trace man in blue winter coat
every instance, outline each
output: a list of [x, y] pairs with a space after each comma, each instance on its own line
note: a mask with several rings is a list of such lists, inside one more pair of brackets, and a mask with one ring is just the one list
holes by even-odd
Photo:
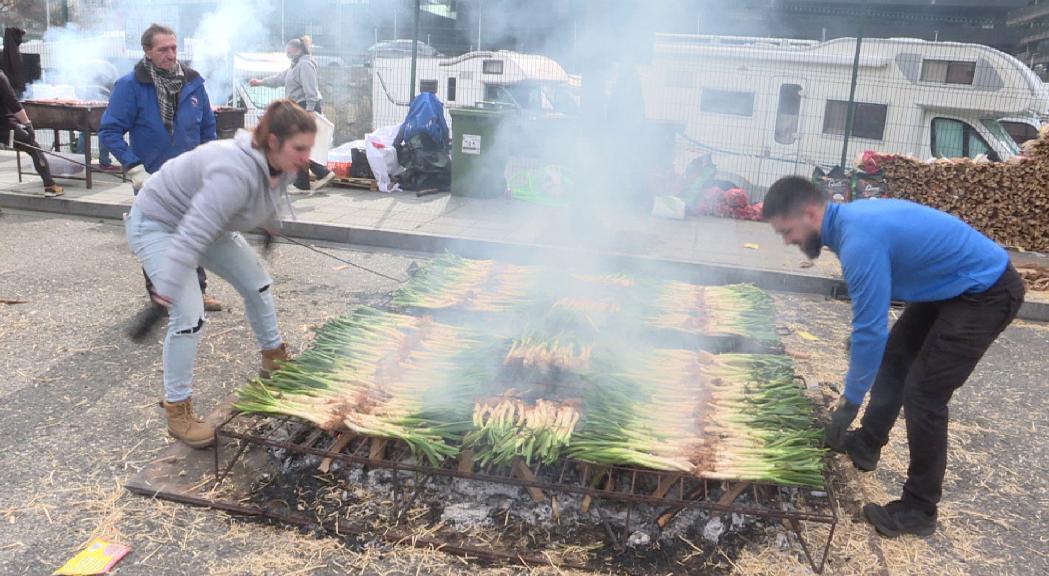
[[[133, 70], [115, 82], [99, 132], [100, 142], [118, 159], [131, 181], [136, 194], [151, 174], [155, 172], [167, 161], [203, 143], [216, 139], [216, 120], [204, 87], [204, 80], [199, 73], [178, 61], [176, 35], [171, 28], [155, 23], [149, 26], [140, 39], [145, 56]], [[221, 304], [204, 293], [205, 310], [221, 311]], [[206, 286], [206, 276], [202, 267], [197, 272], [202, 293]], [[152, 284], [146, 276], [147, 291], [152, 294]]]
[[[838, 255], [852, 302], [852, 328], [849, 366], [842, 394], [825, 429], [824, 444], [835, 451], [846, 453], [859, 470], [873, 471], [902, 407], [905, 415], [910, 461], [901, 499], [882, 505], [870, 503], [863, 507], [864, 516], [883, 536], [894, 537], [902, 534], [931, 535], [935, 530], [947, 458], [948, 403], [955, 390], [963, 385], [987, 349], [1015, 317], [1024, 299], [1024, 284], [1002, 248], [955, 216], [904, 200], [866, 200], [848, 204], [829, 204], [826, 195], [809, 180], [790, 176], [774, 183], [764, 199], [763, 216], [786, 243], [798, 245], [809, 258], [816, 258], [825, 245]], [[888, 312], [891, 300], [903, 300], [907, 307], [889, 331]], [[859, 430], [847, 431], [869, 390], [870, 396]]]

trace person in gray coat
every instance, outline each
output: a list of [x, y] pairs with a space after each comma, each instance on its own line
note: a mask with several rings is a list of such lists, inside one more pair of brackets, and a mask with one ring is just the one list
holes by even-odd
[[243, 132], [230, 140], [211, 141], [166, 162], [147, 182], [136, 197], [125, 224], [128, 245], [154, 283], [154, 303], [168, 308], [168, 325], [163, 347], [164, 398], [161, 404], [167, 415], [168, 433], [191, 447], [204, 448], [214, 442], [214, 429], [195, 416], [191, 403], [193, 369], [197, 347], [206, 320], [195, 270], [199, 264], [228, 281], [243, 298], [245, 313], [262, 353], [262, 374], [266, 374], [288, 358], [287, 349], [279, 332], [269, 276], [262, 263], [239, 232], [257, 229], [276, 230], [278, 223], [278, 201], [288, 202], [286, 188], [298, 171], [306, 167], [316, 134], [314, 117], [289, 100], [277, 100], [269, 106], [254, 133]]
[[[286, 55], [293, 62], [289, 68], [277, 74], [261, 79], [250, 79], [250, 86], [285, 87], [285, 97], [295, 102], [309, 113], [322, 113], [321, 105], [323, 98], [320, 92], [318, 78], [318, 66], [311, 56], [312, 42], [308, 35], [290, 40], [286, 46]], [[309, 172], [312, 172], [317, 179], [314, 189], [320, 189], [334, 178], [334, 174], [326, 166], [311, 160], [307, 169], [301, 170], [294, 183], [295, 188], [303, 192], [310, 192]]]

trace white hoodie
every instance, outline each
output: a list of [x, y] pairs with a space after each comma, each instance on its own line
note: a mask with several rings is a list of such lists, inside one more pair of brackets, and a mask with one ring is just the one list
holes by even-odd
[[242, 131], [234, 139], [209, 142], [166, 162], [158, 172], [152, 175], [135, 199], [134, 204], [146, 218], [160, 223], [174, 233], [166, 264], [157, 278], [152, 278], [158, 294], [169, 296], [177, 294], [180, 287], [173, 279], [191, 277], [188, 272], [196, 268], [201, 256], [221, 234], [237, 231], [249, 231], [262, 226], [273, 227], [279, 220], [278, 200], [287, 194], [287, 187], [295, 177], [294, 173], [281, 175], [272, 187], [265, 153], [252, 147], [250, 132]]

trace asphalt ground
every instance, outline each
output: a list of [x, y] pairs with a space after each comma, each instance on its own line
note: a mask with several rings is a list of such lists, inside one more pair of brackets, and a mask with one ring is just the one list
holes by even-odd
[[[220, 513], [127, 494], [122, 485], [169, 444], [157, 404], [161, 393], [160, 344], [132, 345], [121, 333], [127, 322], [145, 303], [141, 274], [125, 243], [120, 222], [5, 211], [0, 217], [0, 299], [26, 302], [0, 305], [0, 425], [0, 563], [3, 574], [49, 574], [95, 535], [130, 545], [134, 551], [117, 566], [116, 574], [451, 574], [556, 573], [553, 569], [481, 567], [435, 552], [388, 546], [355, 546], [285, 528], [245, 522]], [[1049, 427], [1046, 404], [1049, 330], [1038, 324], [1017, 323], [1005, 332], [951, 404], [951, 451], [939, 532], [929, 538], [882, 539], [860, 518], [859, 507], [867, 501], [883, 502], [897, 497], [906, 471], [906, 444], [901, 421], [877, 471], [861, 475], [835, 457], [832, 472], [843, 519], [836, 532], [827, 570], [828, 574], [1048, 574], [1049, 454], [1043, 447]], [[281, 325], [293, 350], [302, 349], [311, 326], [360, 304], [377, 304], [396, 284], [296, 246], [280, 244], [270, 264]], [[795, 330], [786, 343], [801, 369], [814, 383], [814, 393], [828, 403], [844, 370], [848, 304], [810, 296], [776, 295], [781, 323]], [[258, 367], [258, 355], [233, 288], [214, 278], [210, 292], [231, 308], [209, 316], [196, 367], [195, 402], [203, 412], [218, 404]], [[750, 531], [743, 550], [718, 562], [717, 570], [743, 574], [807, 574], [810, 570], [783, 526], [768, 522]], [[426, 258], [408, 253], [329, 246], [331, 252], [391, 276], [403, 276], [412, 261]], [[817, 541], [821, 528], [806, 532]]]

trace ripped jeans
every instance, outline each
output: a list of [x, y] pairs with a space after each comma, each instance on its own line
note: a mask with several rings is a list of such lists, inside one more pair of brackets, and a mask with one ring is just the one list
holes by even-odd
[[[277, 348], [283, 343], [278, 327], [271, 287], [272, 281], [253, 250], [239, 233], [224, 233], [210, 245], [201, 258], [200, 265], [229, 282], [243, 298], [247, 318], [260, 348], [264, 350]], [[173, 299], [173, 304], [169, 311], [167, 332], [164, 340], [163, 357], [163, 375], [165, 400], [169, 402], [181, 401], [191, 396], [193, 371], [198, 344], [205, 321], [202, 297], [195, 270], [190, 269], [181, 283], [179, 294], [165, 295]], [[149, 276], [159, 277], [174, 233], [165, 229], [163, 225], [144, 216], [132, 205], [126, 224], [126, 235], [129, 246]]]

